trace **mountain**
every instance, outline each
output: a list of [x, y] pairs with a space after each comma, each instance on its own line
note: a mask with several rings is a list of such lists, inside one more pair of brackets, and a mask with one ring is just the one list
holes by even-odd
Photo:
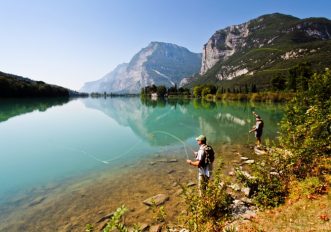
[[41, 81], [36, 81], [23, 77], [11, 74], [0, 72], [0, 98], [5, 97], [68, 97], [71, 95], [79, 94], [78, 93], [62, 87], [45, 83]]
[[82, 92], [86, 92], [129, 93], [139, 93], [142, 87], [155, 84], [156, 85], [164, 85], [167, 87], [179, 85], [182, 79], [193, 75], [199, 72], [201, 61], [201, 54], [193, 53], [187, 49], [174, 44], [159, 42], [152, 42], [145, 48], [144, 48], [134, 56], [129, 63], [124, 63], [119, 65], [111, 72], [107, 74], [99, 80], [86, 83], [84, 85], [81, 89]]
[[245, 84], [255, 84], [263, 88], [268, 88], [272, 78], [278, 75], [287, 75], [289, 69], [298, 64], [304, 62], [309, 62], [314, 70], [321, 70], [331, 65], [331, 21], [325, 18], [313, 18], [301, 19], [288, 15], [276, 13], [262, 16], [239, 25], [230, 26], [215, 32], [203, 47], [202, 58], [202, 63], [199, 76], [186, 80], [189, 82], [188, 86], [192, 86], [204, 83], [210, 83], [220, 85], [237, 86], [241, 86]]

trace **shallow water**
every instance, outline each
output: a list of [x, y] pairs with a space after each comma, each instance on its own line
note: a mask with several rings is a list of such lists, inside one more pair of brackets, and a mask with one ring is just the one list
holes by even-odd
[[[94, 221], [123, 203], [135, 210], [133, 219], [139, 219], [139, 214], [149, 215], [148, 209], [136, 205], [149, 196], [163, 192], [173, 196], [167, 205], [171, 207], [177, 204], [175, 192], [174, 182], [179, 181], [187, 182], [196, 176], [196, 170], [185, 166], [186, 157], [191, 157], [192, 150], [197, 148], [195, 137], [202, 133], [206, 135], [209, 143], [225, 154], [222, 158], [229, 162], [239, 157], [233, 155], [237, 145], [254, 144], [254, 136], [247, 133], [255, 121], [251, 112], [256, 111], [261, 115], [265, 123], [264, 140], [275, 138], [277, 131], [277, 125], [282, 115], [282, 106], [272, 104], [216, 103], [193, 101], [180, 101], [158, 102], [142, 101], [138, 98], [83, 98], [69, 101], [65, 99], [55, 101], [43, 100], [16, 100], [0, 101], [0, 185], [0, 232], [9, 228], [13, 231], [31, 230], [52, 231], [80, 231], [85, 224]], [[163, 161], [176, 157], [177, 162], [169, 163]], [[170, 217], [175, 217], [175, 213]]]

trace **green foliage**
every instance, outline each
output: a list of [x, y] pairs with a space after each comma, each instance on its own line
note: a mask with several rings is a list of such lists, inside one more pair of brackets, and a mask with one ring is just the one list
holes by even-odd
[[187, 207], [187, 214], [183, 217], [183, 221], [186, 227], [191, 231], [219, 231], [223, 226], [224, 220], [229, 216], [230, 210], [230, 205], [233, 199], [226, 191], [226, 184], [222, 183], [221, 180], [220, 167], [215, 173], [214, 178], [210, 180], [208, 184], [207, 189], [203, 191], [202, 196], [199, 195], [196, 189], [192, 189], [183, 187], [184, 192], [184, 196]]
[[129, 210], [124, 206], [121, 206], [116, 210], [114, 214], [110, 219], [103, 231], [104, 232], [109, 232], [115, 229], [116, 229], [120, 232], [127, 232], [129, 231], [128, 228], [126, 228], [122, 221], [122, 219], [123, 215]]
[[152, 210], [155, 215], [155, 221], [159, 223], [160, 222], [165, 222], [166, 220], [166, 216], [167, 216], [164, 206], [157, 206], [155, 203], [155, 201], [152, 201], [152, 207], [151, 205]]
[[300, 198], [304, 196], [304, 197], [308, 197], [313, 194], [320, 194], [325, 192], [326, 190], [326, 186], [324, 182], [325, 181], [320, 179], [322, 178], [314, 176], [316, 177], [308, 177], [302, 181], [298, 182], [299, 181], [295, 181], [292, 183], [292, 187], [290, 193], [289, 198], [295, 200]]
[[327, 69], [323, 74], [315, 74], [308, 78], [308, 87], [305, 92], [303, 87], [288, 105], [285, 114], [285, 116], [281, 123], [280, 144], [281, 148], [273, 148], [263, 161], [253, 166], [253, 177], [245, 175], [242, 171], [237, 171], [237, 178], [251, 188], [251, 194], [256, 203], [261, 207], [273, 207], [283, 203], [290, 190], [301, 194], [320, 193], [325, 186], [322, 181], [326, 173], [330, 173], [330, 167], [325, 160], [330, 160], [331, 150], [331, 132], [330, 128], [331, 122], [331, 72]]
[[304, 178], [310, 173], [314, 166], [316, 166], [315, 159], [321, 156], [330, 156], [331, 152], [331, 144], [330, 146], [331, 136], [330, 126], [331, 124], [331, 99], [330, 95], [331, 91], [331, 75], [328, 69], [323, 74], [315, 74], [309, 79], [308, 86], [308, 90], [300, 92], [297, 95], [289, 104], [286, 110], [285, 118], [281, 122], [281, 132], [280, 140], [282, 145], [288, 149], [294, 154], [291, 161], [293, 165], [292, 169], [298, 177]]
[[[289, 70], [296, 67], [299, 63], [307, 63], [311, 64], [311, 69], [315, 72], [319, 72], [331, 65], [331, 40], [308, 35], [305, 31], [310, 29], [319, 30], [323, 34], [327, 28], [331, 30], [331, 20], [311, 18], [301, 20], [295, 17], [279, 14], [273, 14], [260, 17], [250, 21], [249, 26], [250, 35], [245, 40], [246, 45], [242, 47], [238, 46], [235, 53], [226, 59], [222, 59], [217, 63], [203, 75], [195, 79], [189, 86], [192, 87], [196, 85], [207, 84], [221, 85], [226, 89], [235, 87], [255, 84], [259, 90], [270, 90], [276, 87], [272, 84], [272, 80], [279, 76], [290, 77]], [[243, 70], [246, 69], [250, 72], [230, 80], [219, 80], [219, 74], [226, 76], [232, 74], [238, 70]], [[225, 30], [218, 30], [216, 38], [220, 39], [215, 41], [216, 45], [219, 49], [227, 49], [223, 42], [226, 34]], [[298, 83], [298, 88], [305, 88], [305, 81], [303, 77], [302, 83]], [[290, 82], [291, 90], [296, 83]], [[301, 75], [296, 81], [301, 82]], [[302, 29], [297, 29], [299, 24]]]
[[278, 75], [271, 80], [271, 83], [273, 90], [277, 91], [282, 90], [284, 90], [286, 87], [286, 78], [283, 76], [279, 74], [280, 75]]
[[69, 90], [65, 88], [57, 86], [47, 84], [41, 81], [35, 81], [25, 78], [18, 76], [13, 75], [0, 72], [0, 97], [69, 97]]
[[[240, 170], [236, 170], [237, 179], [244, 183], [248, 187], [250, 188], [250, 195], [254, 200], [257, 206], [264, 208], [274, 207], [284, 203], [288, 191], [288, 187], [286, 183], [286, 178], [280, 174], [282, 171], [277, 172], [273, 171], [273, 166], [275, 161], [275, 157], [271, 158], [273, 159], [268, 159], [263, 162], [253, 166], [253, 177], [245, 175], [245, 173]], [[281, 170], [280, 166], [277, 167]]]

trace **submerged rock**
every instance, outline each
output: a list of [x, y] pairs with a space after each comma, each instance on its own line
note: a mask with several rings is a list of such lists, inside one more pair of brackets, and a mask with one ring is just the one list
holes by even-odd
[[104, 216], [97, 221], [97, 223], [99, 223], [106, 220], [111, 218], [114, 214], [114, 212], [112, 212]]
[[45, 196], [41, 196], [43, 197], [39, 197], [33, 200], [29, 205], [29, 207], [31, 207], [39, 204], [43, 202], [46, 198]]
[[168, 196], [164, 194], [158, 194], [143, 201], [143, 203], [149, 206], [156, 205], [156, 206], [164, 204], [168, 199], [169, 201], [169, 196]]

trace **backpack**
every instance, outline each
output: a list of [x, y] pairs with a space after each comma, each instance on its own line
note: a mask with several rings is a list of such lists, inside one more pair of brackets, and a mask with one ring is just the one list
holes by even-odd
[[211, 146], [206, 144], [203, 149], [204, 151], [204, 153], [202, 157], [201, 162], [199, 166], [204, 167], [208, 164], [213, 163], [215, 158], [215, 153], [212, 147]]

